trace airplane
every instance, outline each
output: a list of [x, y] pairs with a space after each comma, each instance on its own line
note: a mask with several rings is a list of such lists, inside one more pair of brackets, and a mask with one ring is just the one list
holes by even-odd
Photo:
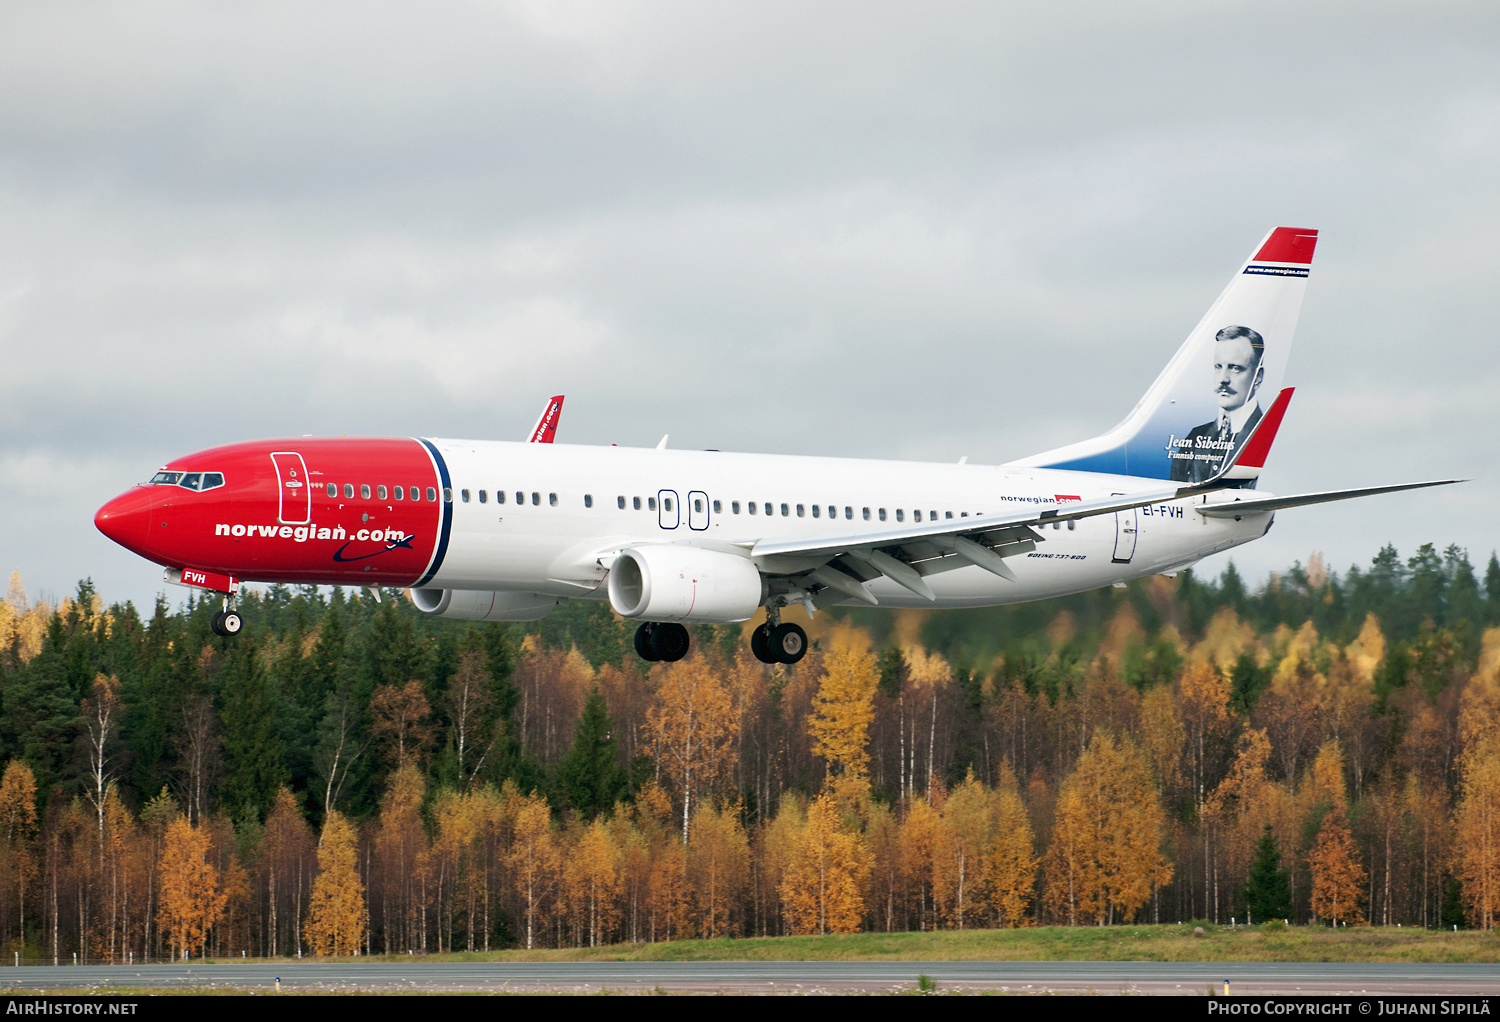
[[[685, 623], [735, 623], [766, 615], [750, 635], [750, 651], [763, 663], [796, 664], [807, 651], [807, 634], [782, 611], [848, 605], [930, 608], [978, 607], [1042, 599], [1184, 570], [1203, 558], [1264, 536], [1279, 509], [1457, 482], [1440, 480], [1281, 496], [1262, 493], [1255, 486], [1293, 393], [1281, 385], [1318, 232], [1281, 226], [1267, 234], [1124, 421], [1101, 436], [1004, 464], [928, 463], [680, 450], [594, 446], [407, 437], [269, 439], [229, 444], [177, 458], [97, 511], [95, 524], [108, 538], [165, 567], [164, 580], [223, 595], [214, 630], [232, 636], [244, 627], [236, 606], [243, 581], [400, 588], [421, 613], [474, 621], [535, 621], [570, 599], [608, 600], [616, 614], [637, 622], [634, 649], [645, 661], [678, 661], [690, 648]], [[561, 397], [540, 418], [530, 438], [551, 440]]]

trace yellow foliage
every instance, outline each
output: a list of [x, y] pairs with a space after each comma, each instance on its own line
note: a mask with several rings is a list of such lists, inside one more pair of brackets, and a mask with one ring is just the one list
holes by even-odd
[[903, 647], [903, 653], [906, 661], [908, 685], [912, 690], [941, 688], [947, 685], [952, 676], [952, 669], [948, 662], [940, 653], [930, 652], [919, 646]]
[[738, 904], [748, 883], [750, 872], [749, 843], [735, 807], [716, 809], [711, 806], [702, 806], [697, 813], [688, 854], [688, 866], [693, 886], [697, 893], [701, 919], [700, 933], [705, 939], [735, 935], [730, 915], [732, 907]]
[[1366, 872], [1358, 860], [1354, 842], [1341, 812], [1331, 810], [1325, 817], [1309, 860], [1312, 879], [1312, 909], [1316, 914], [1337, 926], [1341, 923], [1362, 923], [1364, 919], [1360, 903], [1366, 880]]
[[1190, 659], [1208, 661], [1223, 671], [1230, 670], [1243, 652], [1256, 648], [1256, 635], [1253, 626], [1239, 618], [1232, 608], [1224, 607], [1217, 611], [1204, 631], [1203, 639], [1191, 650]]
[[1358, 678], [1366, 684], [1373, 684], [1375, 672], [1385, 655], [1386, 647], [1385, 639], [1374, 613], [1368, 613], [1358, 635], [1345, 649], [1345, 655]]
[[313, 884], [306, 931], [307, 941], [316, 955], [357, 955], [367, 922], [363, 883], [359, 875], [355, 830], [345, 817], [336, 811], [328, 811], [318, 851], [319, 872]]
[[835, 801], [830, 795], [824, 795], [809, 805], [805, 824], [794, 847], [780, 890], [789, 926], [794, 934], [852, 933], [858, 931], [864, 908], [863, 892], [868, 884], [871, 866], [869, 853], [860, 835], [845, 828]]
[[809, 731], [814, 740], [813, 753], [829, 761], [833, 772], [861, 778], [865, 776], [869, 762], [868, 745], [869, 727], [874, 718], [873, 699], [879, 678], [874, 654], [844, 651], [834, 653], [825, 659], [826, 669], [813, 704], [813, 714], [809, 723]]
[[1462, 793], [1454, 816], [1455, 834], [1455, 856], [1454, 871], [1462, 884], [1464, 900], [1472, 920], [1485, 930], [1494, 930], [1500, 910], [1500, 740], [1492, 735], [1465, 758], [1461, 787]]
[[1147, 638], [1134, 609], [1128, 602], [1122, 602], [1108, 623], [1105, 637], [1099, 649], [1099, 657], [1106, 657], [1115, 664], [1120, 663], [1126, 652], [1132, 647], [1144, 645]]
[[176, 953], [187, 951], [200, 955], [209, 932], [222, 912], [228, 896], [221, 889], [218, 869], [208, 861], [212, 837], [206, 828], [192, 826], [185, 816], [180, 815], [167, 826], [158, 872], [160, 883], [158, 923], [169, 946]]
[[1344, 776], [1344, 758], [1340, 744], [1337, 739], [1330, 739], [1321, 746], [1314, 761], [1311, 780], [1312, 784], [1311, 794], [1314, 804], [1325, 803], [1331, 806], [1333, 811], [1341, 817], [1346, 816], [1348, 804]]
[[574, 915], [588, 935], [588, 946], [595, 947], [607, 943], [618, 921], [618, 899], [621, 887], [620, 863], [621, 853], [606, 823], [597, 817], [584, 831], [568, 856], [565, 871], [565, 884]]
[[984, 876], [987, 901], [1002, 927], [1013, 928], [1034, 925], [1030, 907], [1034, 893], [1036, 873], [1040, 860], [1035, 853], [1033, 832], [1025, 806], [1013, 784], [1001, 787], [995, 798], [996, 840], [986, 863]]

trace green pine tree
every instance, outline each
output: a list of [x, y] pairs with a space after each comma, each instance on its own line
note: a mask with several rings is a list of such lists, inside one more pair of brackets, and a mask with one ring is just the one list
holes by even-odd
[[285, 749], [277, 731], [275, 702], [265, 669], [256, 655], [253, 639], [246, 634], [233, 646], [217, 678], [223, 733], [224, 779], [220, 790], [222, 799], [235, 815], [258, 817], [266, 809], [278, 786], [286, 780]]
[[617, 766], [617, 742], [613, 733], [614, 724], [600, 689], [596, 686], [590, 694], [575, 728], [575, 738], [571, 749], [558, 768], [558, 781], [569, 804], [581, 814], [591, 819], [599, 812], [609, 808], [626, 793], [626, 774]]
[[1280, 867], [1281, 852], [1269, 825], [1266, 825], [1257, 846], [1243, 893], [1251, 922], [1290, 917], [1292, 910], [1288, 873]]

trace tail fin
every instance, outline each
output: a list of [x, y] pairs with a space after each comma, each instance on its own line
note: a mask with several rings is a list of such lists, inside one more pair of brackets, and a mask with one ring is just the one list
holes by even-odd
[[[1277, 420], [1286, 407], [1281, 385], [1317, 238], [1317, 231], [1282, 227], [1271, 231], [1226, 288], [1125, 420], [1104, 435], [1011, 463], [1016, 465], [1078, 470], [1196, 483], [1208, 482], [1223, 474], [1243, 485], [1252, 485], [1267, 452], [1259, 449], [1252, 458], [1235, 458], [1253, 434], [1260, 431], [1264, 447], [1275, 430], [1257, 431], [1261, 418], [1275, 407]], [[1224, 468], [1239, 461], [1232, 472]]]
[[528, 435], [528, 442], [539, 443], [550, 443], [554, 442], [556, 430], [559, 423], [561, 410], [564, 399], [563, 394], [551, 397], [548, 404]]

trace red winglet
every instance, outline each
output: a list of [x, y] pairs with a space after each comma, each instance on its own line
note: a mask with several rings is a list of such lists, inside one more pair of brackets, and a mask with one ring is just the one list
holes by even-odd
[[1240, 455], [1234, 462], [1234, 467], [1262, 469], [1290, 401], [1294, 388], [1284, 388], [1279, 395], [1243, 448]]
[[552, 396], [547, 407], [533, 429], [528, 442], [541, 443], [553, 443], [560, 416], [560, 412], [564, 399], [563, 395]]
[[1317, 230], [1280, 227], [1274, 230], [1251, 261], [1300, 264], [1311, 264], [1318, 234]]

